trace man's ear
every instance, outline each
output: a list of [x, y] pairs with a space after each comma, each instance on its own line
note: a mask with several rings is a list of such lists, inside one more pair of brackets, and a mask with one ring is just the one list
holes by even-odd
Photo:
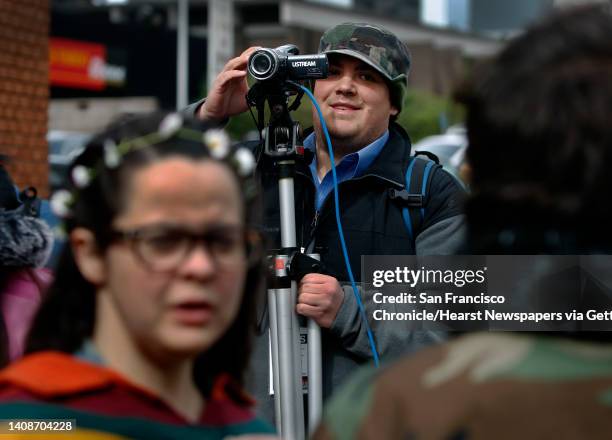
[[94, 235], [90, 230], [83, 228], [75, 228], [70, 235], [70, 244], [78, 268], [85, 279], [95, 285], [102, 285], [106, 280], [106, 266], [104, 256], [99, 250]]
[[390, 116], [395, 116], [399, 114], [399, 110], [394, 106], [392, 105], [390, 109]]

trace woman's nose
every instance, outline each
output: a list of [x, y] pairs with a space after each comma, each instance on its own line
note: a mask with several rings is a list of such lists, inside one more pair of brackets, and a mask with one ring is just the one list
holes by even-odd
[[193, 247], [185, 259], [180, 270], [184, 273], [198, 278], [207, 277], [215, 273], [216, 267], [216, 262], [213, 255], [204, 243], [198, 242]]

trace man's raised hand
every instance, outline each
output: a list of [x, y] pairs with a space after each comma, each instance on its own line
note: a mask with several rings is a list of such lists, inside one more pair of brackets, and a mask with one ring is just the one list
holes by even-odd
[[251, 47], [243, 51], [241, 55], [228, 61], [213, 83], [206, 99], [198, 111], [198, 117], [205, 121], [220, 121], [248, 110], [245, 97], [248, 91], [247, 74], [247, 65], [249, 56], [260, 47]]

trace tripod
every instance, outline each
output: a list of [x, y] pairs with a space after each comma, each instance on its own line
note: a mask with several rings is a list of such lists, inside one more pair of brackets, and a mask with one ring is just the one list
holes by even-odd
[[[307, 256], [297, 250], [294, 191], [294, 178], [296, 161], [303, 159], [299, 124], [291, 119], [290, 112], [298, 107], [303, 92], [284, 82], [258, 82], [248, 91], [247, 100], [250, 106], [255, 106], [259, 115], [259, 126], [264, 127], [264, 109], [267, 101], [270, 112], [269, 122], [264, 131], [263, 153], [274, 161], [278, 169], [279, 176], [278, 180], [280, 211], [281, 251], [271, 258], [273, 265], [270, 275], [268, 294], [268, 302], [270, 321], [270, 335], [271, 357], [276, 422], [282, 437], [293, 440], [305, 440], [300, 331], [298, 317], [295, 311], [297, 300], [297, 281], [306, 273], [323, 271], [315, 256]], [[312, 431], [320, 419], [322, 407], [322, 374], [320, 329], [314, 321], [308, 320], [308, 401], [309, 429]], [[292, 105], [287, 105], [291, 95], [297, 95]]]

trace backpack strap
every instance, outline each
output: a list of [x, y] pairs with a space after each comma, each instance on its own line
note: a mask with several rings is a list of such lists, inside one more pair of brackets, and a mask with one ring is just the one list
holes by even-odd
[[432, 169], [434, 165], [439, 166], [436, 161], [419, 158], [415, 155], [411, 160], [406, 171], [405, 178], [407, 194], [402, 198], [408, 201], [402, 211], [403, 219], [410, 239], [414, 244], [416, 236], [420, 231], [425, 215], [425, 202], [427, 194], [428, 183], [432, 175]]

